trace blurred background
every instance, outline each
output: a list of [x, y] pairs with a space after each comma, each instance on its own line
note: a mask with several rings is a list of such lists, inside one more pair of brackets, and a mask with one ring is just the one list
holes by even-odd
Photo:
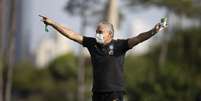
[[125, 101], [201, 101], [201, 0], [0, 0], [0, 88], [0, 101], [91, 101], [92, 75], [92, 70], [90, 56], [87, 50], [80, 45], [66, 38], [50, 27], [48, 27], [49, 32], [45, 32], [45, 26], [40, 20], [39, 14], [47, 16], [69, 28], [86, 36], [94, 37], [97, 23], [103, 20], [111, 22], [115, 27], [115, 39], [120, 38], [124, 39], [135, 36], [142, 32], [150, 30], [157, 23], [159, 23], [161, 18], [167, 17], [169, 22], [169, 27], [165, 30], [160, 32], [150, 39], [138, 45], [128, 52], [125, 59], [124, 72], [126, 90]]

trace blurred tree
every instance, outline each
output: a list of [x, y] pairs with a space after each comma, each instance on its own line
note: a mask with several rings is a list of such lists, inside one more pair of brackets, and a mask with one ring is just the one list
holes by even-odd
[[[201, 78], [200, 73], [201, 75], [201, 66], [200, 62], [201, 58], [200, 52], [201, 47], [200, 42], [201, 35], [198, 33], [201, 33], [201, 26], [189, 28], [187, 29], [183, 29], [180, 27], [176, 27], [172, 29], [171, 33], [170, 40], [166, 40], [161, 43], [152, 49], [152, 51], [143, 56], [137, 57], [128, 57], [126, 60], [126, 68], [125, 72], [127, 80], [127, 89], [128, 93], [129, 101], [136, 101], [134, 100], [141, 101], [168, 101], [172, 100], [179, 101], [200, 101], [201, 96], [200, 92], [201, 92], [200, 80]], [[169, 13], [174, 13], [180, 17], [185, 16], [191, 19], [197, 19], [201, 22], [201, 13], [201, 8], [200, 4], [193, 0], [176, 0], [178, 1], [170, 0], [127, 0], [127, 1], [131, 8], [134, 5], [150, 6], [151, 5], [153, 6], [166, 7]], [[157, 65], [159, 58], [165, 56], [165, 61], [164, 59], [162, 65]], [[160, 55], [161, 51], [164, 55]]]
[[82, 20], [82, 24], [84, 22], [86, 22], [86, 26], [90, 26], [91, 25], [93, 27], [99, 22], [104, 19], [105, 19], [106, 15], [107, 15], [106, 12], [108, 9], [108, 7], [106, 7], [109, 2], [106, 0], [85, 0], [87, 1], [79, 0], [69, 0], [65, 8], [65, 10], [69, 13], [73, 15], [79, 16]]
[[111, 22], [109, 23], [113, 24], [115, 30], [117, 30], [117, 26], [119, 26], [119, 16], [118, 1], [116, 0], [108, 0], [107, 7], [106, 5], [105, 11], [107, 15], [104, 16], [106, 21]]
[[3, 77], [2, 70], [3, 66], [2, 65], [2, 57], [0, 60], [0, 101], [4, 100], [2, 98], [2, 93], [3, 85], [3, 81], [2, 78], [3, 80], [2, 75]]
[[[76, 82], [78, 68], [79, 64], [77, 64], [77, 57], [72, 54], [67, 54], [58, 58], [51, 62], [51, 64], [49, 66], [49, 70], [54, 79], [57, 83], [61, 83], [61, 84], [65, 85], [65, 89], [63, 89], [63, 91], [68, 93], [65, 95], [71, 95], [70, 97], [68, 96], [68, 98], [72, 98], [71, 99], [70, 101], [74, 101], [77, 100], [79, 101], [76, 94], [77, 94], [76, 90], [78, 85]], [[88, 81], [86, 82], [87, 79], [89, 79], [91, 75], [88, 75], [92, 72], [86, 72], [84, 76], [85, 76], [86, 80], [85, 78], [85, 84], [89, 84]], [[84, 66], [87, 71], [89, 70], [89, 66], [87, 65], [86, 64], [86, 59], [84, 59], [85, 63], [83, 63]], [[83, 96], [86, 96], [89, 91], [90, 90], [86, 90]], [[85, 99], [89, 99], [86, 97], [85, 97]], [[91, 78], [90, 81], [91, 83]], [[86, 88], [86, 85], [85, 86]]]
[[[15, 17], [16, 9], [15, 0], [8, 0], [3, 2], [8, 5], [3, 7], [5, 7], [4, 10], [6, 13], [3, 14], [3, 20], [4, 22], [2, 32], [4, 35], [5, 36], [1, 37], [3, 43], [1, 49], [2, 47], [1, 53], [2, 51], [1, 55], [4, 55], [3, 60], [2, 58], [3, 64], [2, 62], [3, 72], [3, 88], [2, 97], [3, 101], [11, 101], [11, 97], [12, 79], [12, 75], [14, 62], [13, 58], [14, 54], [14, 43], [15, 37], [14, 33], [16, 32], [15, 26]], [[4, 39], [5, 37], [6, 39], [6, 40]]]
[[2, 68], [3, 68], [2, 64], [3, 58], [3, 54], [2, 41], [2, 21], [3, 11], [2, 13], [3, 9], [3, 0], [0, 0], [0, 40], [1, 38], [0, 45], [0, 101], [4, 100], [2, 98], [3, 81], [3, 80], [2, 76], [3, 78], [2, 72]]
[[[183, 53], [182, 50], [183, 52], [185, 46], [180, 45], [182, 41], [178, 42], [177, 38], [181, 38], [181, 34], [185, 33], [191, 32], [192, 35], [192, 30], [188, 30], [190, 31], [178, 31], [179, 34], [178, 37], [169, 43], [169, 48], [170, 46], [167, 56], [168, 56], [165, 63], [164, 68], [157, 68], [157, 59], [159, 56], [158, 51], [159, 53], [160, 48], [158, 46], [151, 51], [151, 53], [147, 53], [147, 55], [136, 57], [134, 57], [130, 56], [126, 58], [125, 65], [125, 72], [127, 88], [128, 95], [129, 101], [168, 101], [172, 100], [177, 101], [195, 101], [195, 100], [201, 89], [200, 82], [200, 61], [198, 64], [198, 62], [201, 58], [200, 54], [194, 55], [190, 55], [192, 56], [188, 58], [184, 58], [187, 54], [191, 53], [194, 54], [199, 53], [199, 50], [193, 50], [195, 49], [193, 48], [187, 48], [189, 49], [194, 49], [189, 52], [187, 53]], [[199, 42], [193, 44], [196, 46], [201, 47], [199, 43]], [[193, 61], [195, 63], [192, 63], [192, 58], [197, 61]], [[197, 31], [193, 34], [197, 34], [198, 28]], [[194, 65], [192, 66], [188, 67], [190, 66], [188, 65]], [[193, 29], [194, 31], [197, 29]]]
[[[37, 67], [32, 65], [31, 64], [31, 63], [26, 61], [18, 64], [14, 69], [14, 74], [13, 89], [14, 97], [15, 101], [23, 101], [21, 100], [28, 101], [36, 101], [34, 100], [41, 101], [76, 101], [77, 99], [77, 84], [76, 82], [78, 65], [77, 62], [77, 58], [71, 53], [60, 56], [53, 61], [49, 64], [48, 68], [41, 69], [37, 69]], [[91, 78], [90, 76], [91, 72], [87, 72], [86, 75], [86, 78]], [[86, 67], [87, 71], [90, 70], [88, 65], [86, 65]], [[86, 94], [84, 95], [88, 96], [90, 95]]]
[[200, 5], [201, 3], [197, 0], [198, 1], [194, 0], [126, 0], [127, 2], [126, 4], [130, 6], [128, 7], [131, 7], [135, 5], [141, 5], [145, 7], [148, 6], [155, 5], [153, 6], [165, 7], [171, 12], [173, 12], [178, 15], [187, 15], [185, 16], [200, 18], [201, 14], [201, 9], [200, 11], [201, 5]]
[[37, 101], [53, 101], [51, 100], [47, 100], [53, 98], [52, 94], [56, 93], [54, 94], [56, 95], [58, 91], [56, 86], [55, 83], [51, 77], [51, 76], [47, 68], [41, 69], [36, 69], [38, 68], [30, 63], [32, 62], [25, 61], [20, 63], [19, 63], [15, 66], [14, 70], [13, 79], [13, 100], [16, 101], [35, 101], [33, 100], [37, 98]]

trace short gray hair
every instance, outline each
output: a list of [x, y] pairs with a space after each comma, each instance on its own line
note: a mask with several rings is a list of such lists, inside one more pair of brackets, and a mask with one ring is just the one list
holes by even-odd
[[102, 25], [106, 25], [108, 29], [108, 30], [112, 35], [113, 38], [114, 34], [114, 28], [112, 24], [108, 22], [104, 21], [103, 21], [99, 23], [98, 26]]

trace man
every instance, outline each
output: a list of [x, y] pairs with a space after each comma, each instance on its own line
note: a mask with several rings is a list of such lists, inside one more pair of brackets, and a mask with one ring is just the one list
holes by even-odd
[[160, 30], [161, 26], [160, 24], [156, 24], [154, 28], [149, 31], [142, 33], [135, 37], [133, 37], [126, 39], [121, 39], [115, 40], [113, 39], [114, 33], [113, 25], [107, 22], [102, 22], [98, 24], [96, 31], [96, 38], [89, 37], [83, 36], [61, 25], [45, 16], [41, 16], [44, 23], [51, 26], [58, 31], [63, 35], [68, 38], [74, 41], [79, 43], [88, 49], [89, 53], [90, 52], [93, 69], [93, 90], [92, 88], [93, 95], [92, 100], [95, 101], [123, 101], [124, 90], [123, 77], [123, 66], [125, 54], [128, 50], [132, 48], [136, 45], [148, 39], [154, 35]]

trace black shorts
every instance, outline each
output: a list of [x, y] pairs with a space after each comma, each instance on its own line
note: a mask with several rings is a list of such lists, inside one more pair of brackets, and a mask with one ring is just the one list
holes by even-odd
[[124, 92], [93, 92], [92, 99], [92, 101], [123, 101]]

